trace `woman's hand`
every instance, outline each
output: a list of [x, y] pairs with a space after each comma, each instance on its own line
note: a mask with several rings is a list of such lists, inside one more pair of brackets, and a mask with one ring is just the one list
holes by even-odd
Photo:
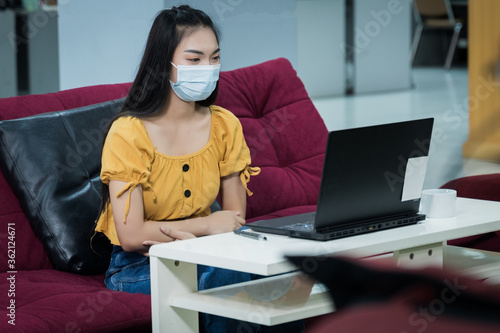
[[223, 233], [232, 231], [240, 228], [245, 225], [245, 220], [240, 216], [240, 212], [231, 210], [223, 210], [221, 211], [217, 211], [210, 215], [205, 217], [207, 225], [207, 235], [211, 235]]
[[[196, 238], [193, 234], [162, 226], [160, 229], [162, 233], [176, 241], [189, 239]], [[149, 248], [153, 245], [160, 244], [163, 242], [151, 241], [147, 240], [149, 241], [144, 241], [142, 244], [148, 249], [146, 250], [140, 253], [146, 256], [149, 256], [149, 252], [148, 254]]]

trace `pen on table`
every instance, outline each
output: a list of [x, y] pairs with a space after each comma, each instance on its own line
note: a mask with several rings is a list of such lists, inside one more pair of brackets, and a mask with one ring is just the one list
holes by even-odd
[[236, 235], [239, 235], [257, 240], [267, 240], [267, 237], [257, 233], [244, 231], [238, 229], [233, 231]]

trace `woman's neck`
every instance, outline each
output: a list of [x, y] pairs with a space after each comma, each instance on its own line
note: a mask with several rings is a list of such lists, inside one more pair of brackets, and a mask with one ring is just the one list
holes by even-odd
[[183, 101], [176, 96], [173, 96], [174, 92], [171, 91], [161, 111], [158, 114], [157, 112], [158, 120], [164, 120], [170, 122], [187, 122], [191, 120], [196, 114], [200, 110], [201, 106], [194, 102], [187, 102]]

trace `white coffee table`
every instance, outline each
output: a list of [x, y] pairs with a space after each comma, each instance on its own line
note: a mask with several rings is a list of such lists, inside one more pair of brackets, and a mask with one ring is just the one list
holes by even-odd
[[[332, 312], [334, 307], [325, 290], [314, 288], [306, 303], [292, 306], [286, 302], [258, 302], [243, 292], [246, 283], [197, 292], [197, 264], [212, 266], [269, 276], [297, 270], [285, 259], [284, 255], [338, 255], [361, 258], [383, 254], [392, 253], [398, 264], [411, 267], [430, 265], [457, 267], [470, 275], [483, 278], [500, 274], [500, 266], [497, 254], [446, 246], [448, 240], [500, 230], [500, 202], [457, 198], [457, 217], [448, 219], [427, 219], [415, 225], [382, 231], [325, 242], [299, 239], [267, 234], [268, 241], [258, 241], [228, 233], [157, 245], [150, 248], [153, 332], [198, 332], [198, 311], [266, 325], [273, 325]], [[265, 283], [265, 279], [248, 283]], [[276, 280], [283, 277], [270, 277]]]

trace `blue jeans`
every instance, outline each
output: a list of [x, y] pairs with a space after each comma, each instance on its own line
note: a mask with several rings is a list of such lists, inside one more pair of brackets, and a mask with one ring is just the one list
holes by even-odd
[[[149, 258], [142, 255], [136, 252], [126, 252], [119, 246], [114, 246], [112, 251], [110, 265], [106, 273], [105, 283], [108, 289], [133, 293], [151, 294], [150, 283], [150, 267]], [[202, 330], [206, 333], [221, 333], [225, 332], [232, 333], [254, 333], [303, 332], [304, 328], [303, 320], [280, 325], [269, 327], [251, 323], [239, 321], [223, 317], [203, 313], [201, 316], [201, 324]], [[206, 266], [202, 265], [198, 265], [198, 290], [208, 289], [236, 283], [249, 281], [260, 277], [252, 274]]]

